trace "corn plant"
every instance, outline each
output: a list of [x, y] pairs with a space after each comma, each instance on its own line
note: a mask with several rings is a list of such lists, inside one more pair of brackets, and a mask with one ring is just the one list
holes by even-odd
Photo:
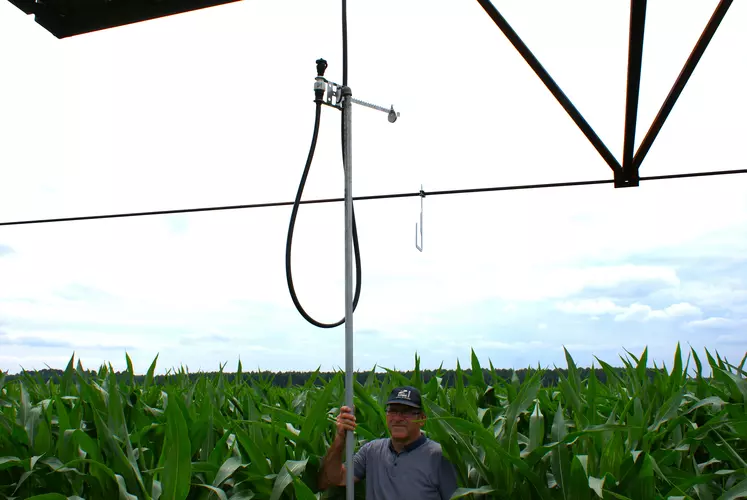
[[[375, 369], [354, 384], [358, 445], [387, 435], [384, 402], [395, 385], [408, 384], [420, 388], [428, 416], [425, 432], [439, 443], [457, 469], [460, 487], [453, 498], [573, 500], [586, 499], [676, 499], [721, 500], [747, 498], [747, 383], [744, 372], [745, 358], [737, 366], [706, 350], [708, 374], [694, 349], [684, 361], [678, 344], [671, 367], [648, 367], [647, 350], [637, 357], [628, 352], [619, 369], [597, 358], [601, 370], [591, 369], [585, 379], [566, 350], [566, 376], [557, 370], [557, 383], [543, 384], [547, 370], [530, 369], [522, 377], [501, 378], [493, 367], [483, 369], [473, 351], [467, 371], [458, 362], [453, 384], [447, 384], [442, 370], [426, 381], [417, 355], [411, 376], [385, 368], [383, 375]], [[303, 384], [280, 387], [269, 377], [242, 373], [240, 361], [235, 374], [193, 375], [181, 368], [156, 381], [156, 357], [144, 377], [136, 377], [128, 355], [126, 372], [117, 374], [109, 364], [89, 373], [72, 358], [62, 374], [45, 381], [38, 373], [25, 372], [10, 382], [0, 373], [0, 498], [83, 499], [211, 500], [344, 498], [344, 487], [318, 493], [315, 485], [321, 460], [335, 435], [335, 417], [344, 398], [343, 372], [325, 378], [317, 371]], [[364, 498], [364, 484], [356, 486], [356, 498]]]

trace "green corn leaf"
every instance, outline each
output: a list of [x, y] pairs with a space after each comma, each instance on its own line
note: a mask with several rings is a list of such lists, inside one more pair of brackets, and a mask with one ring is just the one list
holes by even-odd
[[[675, 393], [670, 396], [667, 400], [657, 411], [654, 423], [648, 427], [648, 430], [652, 432], [657, 432], [662, 424], [666, 423], [677, 415], [684, 395], [684, 390], [680, 389]], [[638, 419], [635, 423], [636, 426], [640, 426], [644, 423], [642, 419]]]
[[144, 389], [148, 389], [150, 387], [154, 386], [155, 382], [154, 381], [154, 375], [159, 355], [157, 354], [147, 371], [144, 384]]
[[[542, 369], [500, 370], [489, 360], [490, 376], [479, 378], [482, 371], [472, 348], [470, 370], [426, 370], [416, 352], [415, 371], [373, 370], [358, 377], [354, 390], [358, 428], [355, 446], [387, 435], [384, 400], [395, 385], [421, 381], [428, 418], [425, 430], [456, 468], [459, 488], [455, 498], [482, 498], [562, 500], [580, 498], [648, 500], [708, 500], [742, 498], [747, 464], [747, 417], [743, 368], [746, 358], [734, 365], [722, 355], [704, 350], [710, 369], [703, 371], [702, 356], [690, 349], [685, 363], [678, 345], [672, 362], [645, 367], [649, 353], [624, 357], [621, 369], [595, 360], [590, 369], [578, 367], [565, 349], [568, 370], [547, 374]], [[127, 371], [118, 375], [109, 363], [85, 372], [80, 361], [71, 356], [61, 376], [23, 370], [18, 376], [0, 373], [0, 498], [64, 497], [68, 499], [169, 499], [163, 480], [170, 472], [167, 456], [174, 448], [169, 429], [173, 416], [168, 409], [181, 411], [187, 435], [189, 472], [183, 475], [190, 500], [269, 498], [280, 489], [279, 500], [328, 496], [312, 493], [320, 462], [334, 434], [334, 417], [344, 396], [343, 372], [275, 375], [267, 372], [232, 374], [190, 374], [188, 366], [175, 368], [156, 380], [154, 363], [150, 375], [136, 376], [127, 352]], [[296, 476], [284, 464], [307, 460]]]
[[163, 490], [161, 482], [157, 480], [153, 480], [152, 489], [152, 499], [155, 500], [160, 500], [160, 498], [163, 492]]
[[741, 498], [747, 498], [747, 478], [732, 487], [719, 497], [718, 496], [718, 500], [735, 500]]
[[116, 482], [118, 486], [119, 500], [138, 500], [137, 496], [128, 492], [126, 483], [125, 478], [118, 474], [115, 474]]
[[587, 500], [591, 498], [591, 491], [589, 485], [589, 480], [587, 476], [586, 468], [580, 456], [574, 456], [571, 460], [570, 472], [568, 484], [569, 499], [578, 500]]
[[222, 490], [213, 485], [202, 484], [198, 484], [198, 486], [207, 489], [212, 493], [206, 498], [210, 499], [214, 496], [221, 500], [228, 500], [226, 493]]
[[511, 448], [515, 440], [515, 434], [517, 426], [517, 417], [526, 410], [537, 397], [538, 392], [541, 385], [541, 374], [537, 372], [524, 381], [505, 414], [506, 424], [504, 431], [499, 437], [499, 439], [505, 448]]
[[570, 481], [570, 471], [571, 465], [570, 454], [567, 447], [562, 442], [567, 433], [565, 417], [564, 419], [562, 405], [559, 404], [553, 420], [552, 429], [551, 433], [553, 441], [561, 443], [554, 447], [552, 452], [551, 461], [552, 470], [555, 480], [559, 486], [563, 496], [564, 500], [571, 500]]
[[277, 476], [274, 483], [272, 493], [270, 500], [279, 500], [287, 486], [293, 482], [293, 478], [292, 474], [297, 476], [303, 473], [307, 465], [308, 459], [302, 460], [290, 460], [286, 461]]
[[186, 420], [177, 402], [178, 394], [169, 391], [169, 403], [166, 408], [166, 433], [163, 454], [164, 469], [161, 481], [162, 481], [163, 497], [170, 500], [185, 500], [189, 494], [191, 473], [190, 444]]
[[270, 475], [271, 471], [261, 447], [260, 444], [250, 437], [248, 433], [239, 427], [234, 427], [233, 432], [235, 433], [240, 444], [246, 451], [251, 461], [250, 468], [255, 469], [260, 476], [265, 476]]
[[127, 352], [125, 353], [126, 359], [127, 370], [129, 381], [129, 385], [134, 388], [135, 384], [134, 379], [134, 369], [132, 361], [128, 353]]
[[747, 364], [747, 352], [746, 352], [737, 368], [737, 374], [744, 377], [745, 375], [744, 369]]
[[452, 500], [460, 498], [470, 498], [474, 496], [488, 495], [497, 491], [489, 486], [482, 486], [478, 488], [457, 488], [457, 489], [450, 498]]
[[579, 394], [581, 391], [581, 378], [574, 360], [571, 355], [564, 346], [563, 348], [566, 360], [568, 373], [568, 379], [574, 393]]
[[7, 456], [3, 457], [0, 457], [0, 471], [12, 467], [21, 466], [22, 468], [23, 464], [21, 459], [17, 457], [13, 456]]
[[479, 360], [474, 350], [475, 349], [471, 349], [471, 374], [469, 378], [469, 382], [472, 387], [478, 388], [481, 392], [485, 390], [487, 386], [484, 377], [483, 371], [479, 362]]
[[297, 500], [317, 500], [317, 496], [313, 492], [309, 486], [304, 483], [300, 478], [300, 477], [290, 472], [293, 479], [293, 485]]
[[559, 385], [568, 405], [573, 411], [573, 413], [579, 415], [583, 414], [584, 409], [584, 405], [580, 398], [578, 390], [561, 374], [559, 374]]
[[411, 386], [412, 385], [422, 392], [423, 388], [423, 381], [420, 369], [420, 358], [417, 352], [415, 352], [415, 362], [414, 369], [409, 382]]
[[680, 344], [678, 341], [675, 353], [673, 367], [670, 376], [670, 386], [668, 387], [670, 395], [681, 391], [681, 386], [683, 378], [683, 373], [682, 358]]
[[586, 396], [587, 414], [587, 419], [590, 425], [596, 425], [598, 420], [597, 409], [597, 397], [599, 382], [596, 376], [594, 364], [592, 367], [589, 374], [588, 383], [588, 388]]
[[630, 496], [637, 499], [644, 500], [654, 500], [656, 497], [656, 493], [654, 473], [654, 466], [652, 458], [648, 453], [644, 453], [641, 462], [641, 466], [637, 473], [637, 477], [634, 481], [633, 485], [631, 488], [632, 493]]
[[241, 491], [236, 493], [230, 497], [229, 496], [229, 500], [252, 500], [256, 497], [253, 491], [249, 490], [250, 491]]
[[212, 486], [219, 487], [223, 484], [224, 481], [233, 475], [235, 471], [241, 467], [242, 465], [240, 458], [236, 457], [231, 457], [226, 460], [221, 466], [216, 475], [215, 479], [212, 484]]
[[319, 441], [323, 432], [327, 426], [327, 415], [334, 392], [342, 380], [342, 376], [338, 373], [330, 384], [327, 385], [319, 396], [301, 425], [301, 433], [299, 437], [305, 441], [312, 443], [312, 444]]
[[[128, 489], [136, 493], [139, 481], [135, 473], [129, 460], [122, 450], [118, 440], [112, 435], [111, 431], [99, 415], [95, 412], [94, 416], [98, 435], [99, 444], [98, 448], [111, 458], [111, 469], [117, 474], [121, 476], [126, 482]], [[145, 491], [139, 493], [146, 495]]]
[[359, 382], [354, 381], [354, 394], [364, 405], [366, 410], [367, 410], [378, 416], [376, 423], [373, 425], [384, 427], [386, 426], [386, 416], [383, 408]]
[[590, 489], [595, 492], [598, 498], [604, 498], [604, 492], [603, 494], [604, 487], [604, 483], [607, 476], [605, 475], [604, 477], [600, 478], [589, 476], [589, 482], [588, 484]]
[[508, 453], [495, 439], [491, 433], [478, 424], [456, 417], [449, 417], [444, 416], [433, 418], [450, 429], [450, 434], [463, 443], [461, 449], [468, 452], [466, 456], [473, 460], [485, 478], [497, 482], [494, 477], [494, 471], [487, 470], [479, 460], [473, 448], [466, 444], [462, 433], [458, 432], [459, 428], [465, 433], [473, 433], [479, 444], [485, 449], [496, 455], [503, 463], [507, 463], [516, 468], [535, 488], [540, 498], [550, 500], [550, 494], [544, 487], [543, 481], [529, 466], [525, 461]]
[[530, 432], [529, 440], [529, 444], [525, 450], [526, 453], [530, 452], [544, 443], [545, 430], [544, 423], [544, 416], [541, 411], [539, 401], [535, 405], [534, 409], [530, 418], [530, 424], [529, 428]]

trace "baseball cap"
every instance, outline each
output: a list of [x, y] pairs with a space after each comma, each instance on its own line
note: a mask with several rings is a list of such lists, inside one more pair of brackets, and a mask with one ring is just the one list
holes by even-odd
[[421, 394], [415, 387], [409, 386], [403, 386], [394, 388], [385, 404], [401, 404], [411, 406], [417, 408], [421, 408]]

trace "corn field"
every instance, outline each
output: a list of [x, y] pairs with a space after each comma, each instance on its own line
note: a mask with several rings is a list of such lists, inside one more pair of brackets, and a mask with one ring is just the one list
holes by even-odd
[[[671, 367], [647, 367], [647, 349], [638, 357], [628, 352], [619, 369], [597, 358], [606, 379], [603, 383], [591, 369], [583, 380], [570, 354], [566, 351], [567, 369], [551, 387], [542, 386], [543, 369], [526, 370], [524, 377], [499, 378], [493, 368], [483, 370], [474, 351], [467, 371], [458, 364], [454, 384], [447, 387], [439, 375], [424, 381], [417, 356], [410, 378], [394, 370], [372, 371], [354, 386], [358, 444], [387, 435], [383, 403], [394, 386], [408, 384], [421, 388], [428, 417], [425, 430], [457, 468], [460, 488], [452, 498], [573, 500], [612, 499], [679, 499], [724, 500], [747, 498], [747, 382], [742, 358], [740, 366], [705, 351], [706, 366], [692, 349], [684, 363], [678, 344]], [[243, 373], [239, 362], [237, 374], [229, 378], [223, 372], [191, 379], [185, 369], [169, 372], [162, 382], [155, 383], [156, 358], [141, 383], [137, 381], [128, 355], [126, 372], [117, 374], [109, 364], [89, 373], [72, 359], [61, 376], [45, 381], [37, 374], [25, 373], [11, 380], [0, 373], [0, 498], [51, 500], [79, 499], [216, 500], [345, 498], [343, 488], [318, 493], [315, 482], [320, 462], [334, 436], [337, 411], [344, 399], [344, 372], [323, 380], [318, 371], [304, 385], [275, 386], [269, 378]], [[356, 485], [356, 498], [364, 498], [363, 483]]]

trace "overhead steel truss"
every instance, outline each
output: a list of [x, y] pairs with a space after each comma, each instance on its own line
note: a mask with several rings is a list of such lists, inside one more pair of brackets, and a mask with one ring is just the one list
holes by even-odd
[[145, 21], [235, 2], [240, 0], [8, 0], [28, 15], [34, 15], [37, 23], [57, 38], [60, 39]]
[[486, 12], [538, 76], [614, 172], [614, 184], [616, 188], [639, 186], [639, 170], [644, 158], [648, 152], [730, 6], [733, 0], [721, 0], [684, 65], [673, 86], [637, 150], [634, 155], [634, 145], [637, 120], [646, 10], [646, 0], [631, 0], [625, 120], [622, 164], [618, 161], [550, 75], [490, 0], [477, 0]]
[[[618, 161], [578, 110], [490, 0], [476, 0], [482, 7], [561, 105], [613, 171], [615, 188], [639, 186], [639, 169], [647, 154], [729, 8], [734, 0], [721, 0], [712, 15], [640, 145], [634, 153], [634, 148], [638, 109], [647, 0], [631, 0], [625, 117], [622, 162]], [[8, 0], [27, 14], [34, 14], [37, 22], [55, 36], [62, 38], [213, 6], [234, 2], [239, 0]]]

